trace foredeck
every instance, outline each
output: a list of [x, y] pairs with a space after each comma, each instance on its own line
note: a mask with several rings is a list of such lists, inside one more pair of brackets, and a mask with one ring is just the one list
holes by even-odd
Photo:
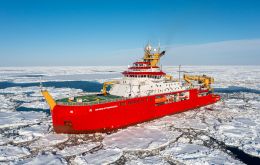
[[75, 97], [65, 98], [57, 100], [56, 99], [57, 104], [64, 105], [89, 105], [102, 103], [115, 101], [121, 99], [122, 99], [122, 97], [113, 95], [106, 95], [106, 96], [99, 94], [93, 94], [89, 95], [79, 96]]

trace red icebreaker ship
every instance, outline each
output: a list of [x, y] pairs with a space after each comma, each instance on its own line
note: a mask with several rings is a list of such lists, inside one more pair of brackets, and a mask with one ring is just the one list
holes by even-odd
[[[144, 50], [144, 56], [141, 60], [136, 62], [123, 73], [123, 79], [103, 83], [103, 88], [99, 94], [90, 94], [55, 100], [51, 96], [47, 90], [41, 90], [42, 93], [50, 107], [54, 130], [58, 133], [81, 133], [104, 132], [110, 131], [162, 117], [212, 104], [220, 100], [220, 96], [212, 93], [212, 90], [210, 86], [213, 83], [214, 79], [205, 75], [200, 76], [196, 75], [183, 75], [183, 80], [173, 78], [172, 76], [165, 73], [162, 70], [158, 65], [161, 57], [165, 55], [165, 51], [160, 51], [160, 48], [154, 49], [148, 44]], [[110, 86], [110, 90], [107, 92], [107, 86]]]

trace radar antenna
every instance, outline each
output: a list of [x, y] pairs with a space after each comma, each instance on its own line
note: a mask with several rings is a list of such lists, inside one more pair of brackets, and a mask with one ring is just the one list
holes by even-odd
[[158, 53], [160, 53], [160, 47], [161, 43], [160, 45], [160, 40], [159, 38], [158, 47]]
[[42, 75], [40, 78], [40, 90], [43, 91], [42, 79]]

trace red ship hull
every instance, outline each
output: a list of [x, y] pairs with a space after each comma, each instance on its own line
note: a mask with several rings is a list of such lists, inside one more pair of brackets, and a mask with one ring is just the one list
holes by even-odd
[[[212, 94], [200, 95], [200, 92], [196, 89], [192, 89], [185, 92], [189, 92], [189, 99], [183, 100], [176, 102], [157, 104], [156, 101], [156, 97], [166, 95], [164, 94], [149, 96], [134, 98], [120, 100], [106, 103], [91, 105], [61, 105], [57, 104], [51, 112], [53, 121], [53, 125], [55, 132], [60, 133], [81, 133], [102, 132], [106, 132], [136, 124], [162, 117], [164, 116], [182, 112], [211, 104], [212, 104], [220, 100], [220, 96]], [[173, 92], [172, 94], [181, 92]]]

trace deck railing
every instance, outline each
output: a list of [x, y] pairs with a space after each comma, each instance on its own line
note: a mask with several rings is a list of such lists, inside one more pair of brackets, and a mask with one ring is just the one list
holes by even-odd
[[[113, 102], [122, 101], [130, 99], [134, 99], [139, 98], [146, 97], [148, 96], [139, 96], [132, 98], [128, 97], [118, 98], [114, 99], [104, 100], [92, 102], [67, 102], [57, 101], [57, 105], [61, 105], [76, 106], [90, 106], [96, 104], [100, 104]], [[178, 91], [166, 93], [153, 95], [154, 96], [165, 95], [170, 94], [174, 94], [183, 92], [187, 92], [190, 90], [188, 89], [189, 90]]]
[[[88, 106], [96, 104], [100, 104], [113, 102], [122, 101], [129, 99], [130, 98], [117, 98], [117, 99], [101, 100], [102, 101], [88, 102], [63, 102], [59, 101], [58, 100], [57, 105], [62, 105], [77, 106]], [[137, 98], [136, 96], [135, 98]]]

